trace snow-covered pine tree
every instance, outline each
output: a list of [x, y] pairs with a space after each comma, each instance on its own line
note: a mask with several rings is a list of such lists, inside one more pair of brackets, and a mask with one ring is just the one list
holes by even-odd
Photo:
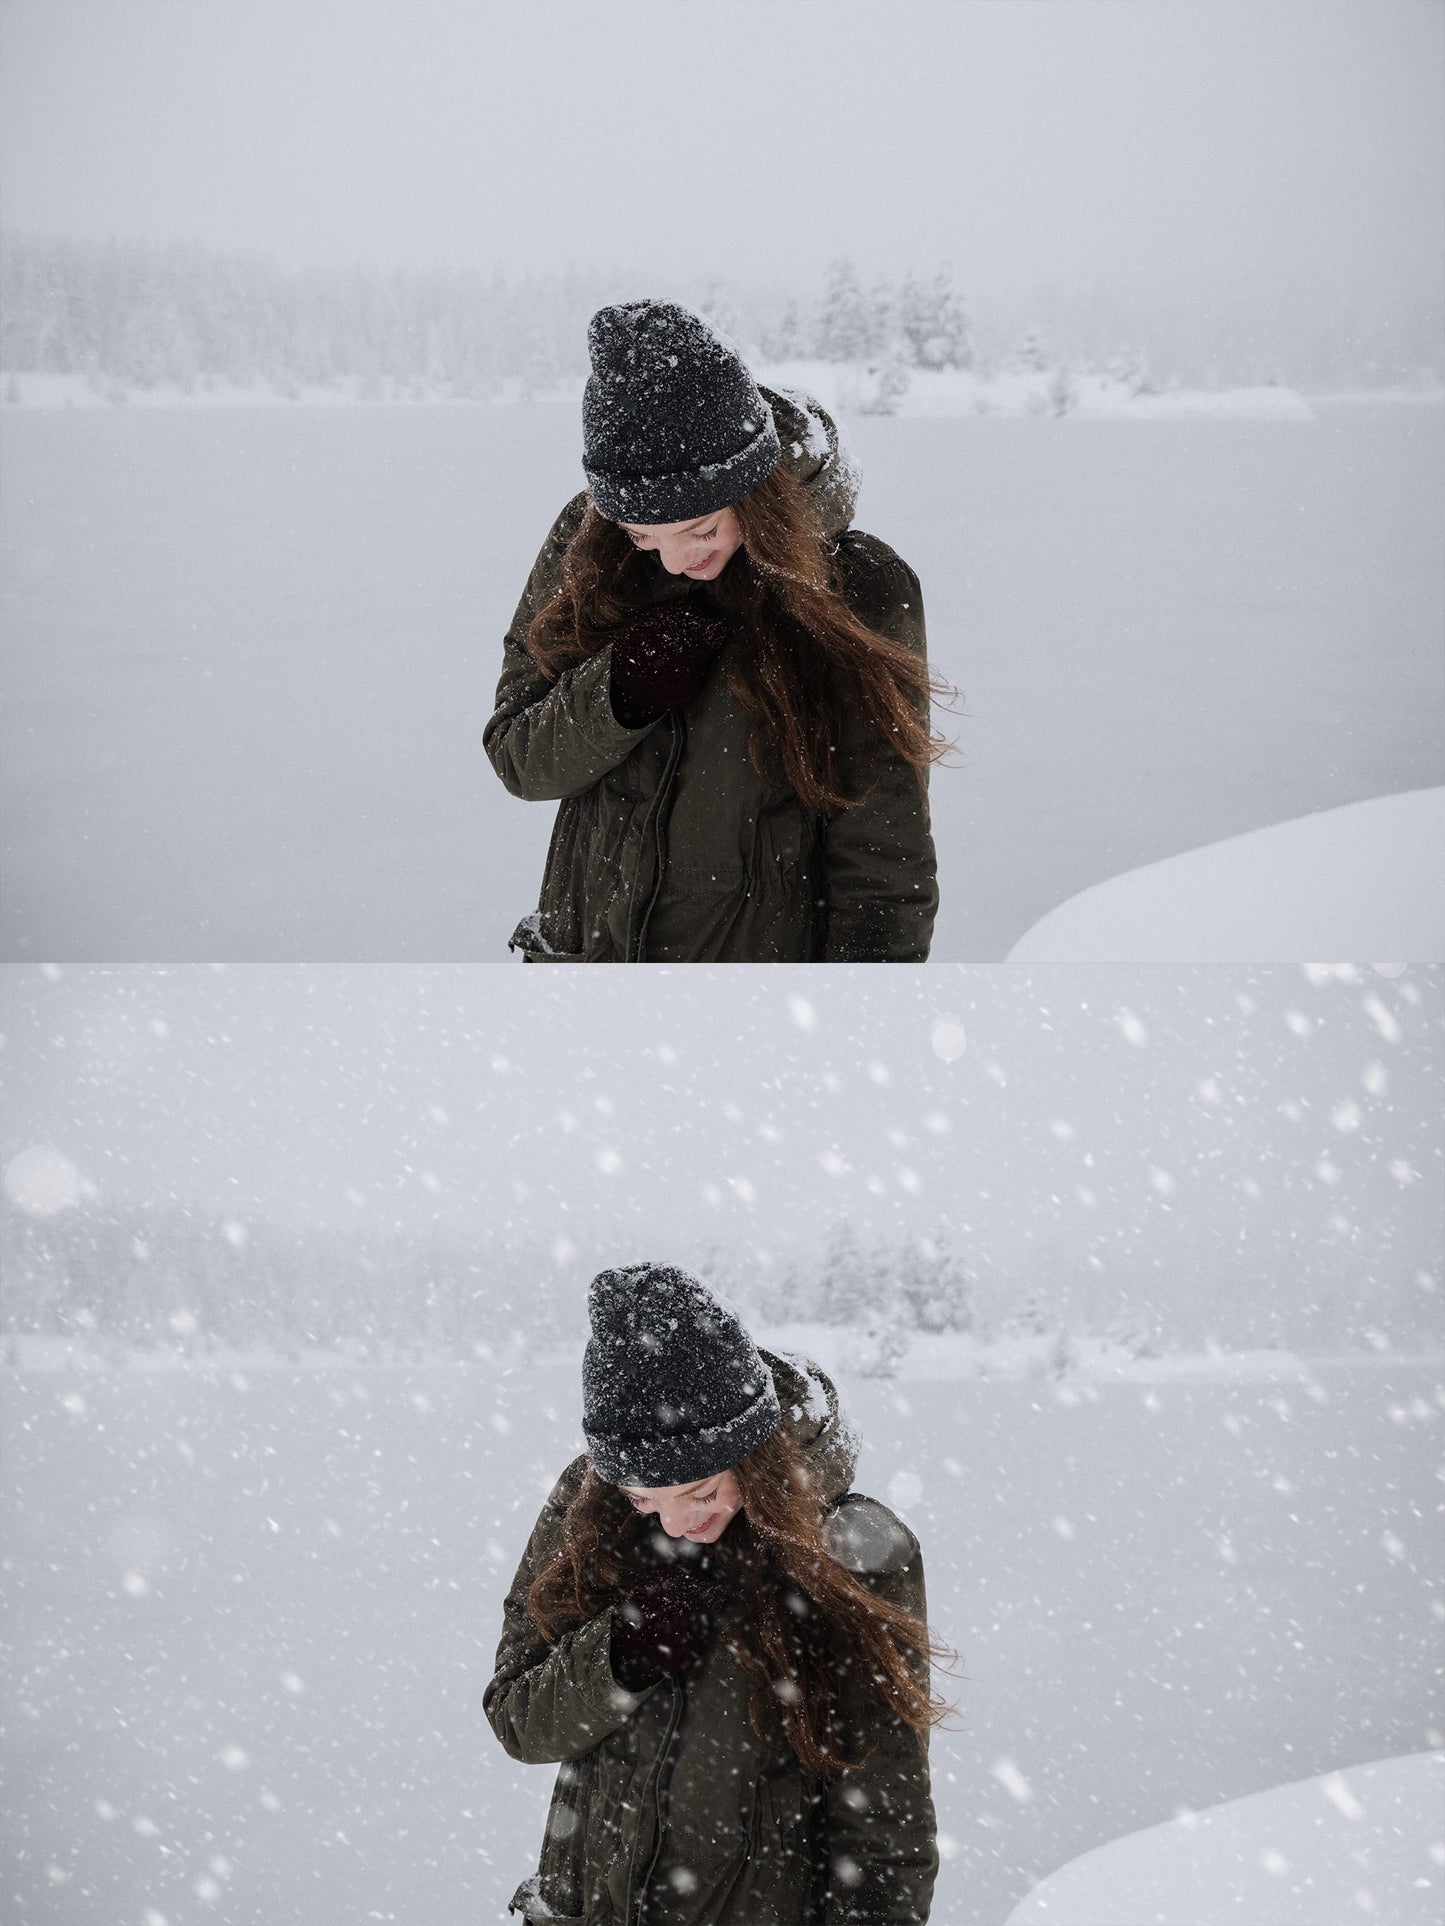
[[808, 353], [810, 345], [799, 303], [795, 300], [789, 300], [776, 320], [763, 326], [760, 331], [760, 345], [764, 358], [771, 361], [786, 361], [801, 357]]
[[909, 1351], [911, 1315], [900, 1284], [897, 1252], [891, 1252], [878, 1240], [865, 1260], [866, 1294], [862, 1308], [849, 1319], [849, 1335], [843, 1352], [849, 1368], [862, 1377], [892, 1378]]
[[1042, 1290], [1032, 1289], [1010, 1321], [1015, 1330], [1028, 1335], [1041, 1336], [1051, 1329], [1054, 1321]]
[[1150, 380], [1147, 355], [1142, 347], [1124, 347], [1110, 357], [1107, 366], [1107, 373], [1126, 387], [1134, 395], [1157, 392]]
[[875, 280], [866, 300], [867, 342], [867, 354], [871, 361], [886, 361], [896, 349], [898, 337], [897, 316], [897, 298], [892, 287], [884, 276]]
[[1044, 332], [1038, 325], [1030, 325], [1019, 339], [1010, 358], [1014, 367], [1023, 371], [1038, 373], [1046, 370], [1050, 364]]
[[865, 1253], [853, 1224], [846, 1220], [838, 1220], [830, 1229], [822, 1261], [819, 1280], [819, 1316], [830, 1324], [860, 1323], [876, 1300], [876, 1267]]
[[1049, 405], [1052, 413], [1058, 418], [1071, 412], [1077, 404], [1079, 397], [1078, 385], [1069, 367], [1061, 362], [1055, 369], [1049, 387]]
[[895, 1267], [899, 1289], [913, 1327], [927, 1332], [968, 1331], [975, 1320], [970, 1283], [962, 1265], [945, 1240], [919, 1239], [909, 1242], [899, 1254]]
[[899, 328], [913, 365], [926, 368], [969, 368], [973, 363], [975, 350], [971, 324], [961, 302], [953, 288], [950, 269], [946, 266], [939, 269], [930, 285], [910, 275], [903, 284], [899, 300]]
[[872, 358], [856, 373], [846, 377], [840, 389], [840, 399], [845, 407], [864, 415], [892, 415], [898, 413], [898, 405], [909, 386], [909, 373], [904, 361], [902, 350], [895, 344], [882, 355]]
[[872, 317], [855, 267], [850, 259], [838, 258], [830, 267], [819, 320], [817, 350], [822, 359], [840, 363], [861, 362], [868, 358], [872, 337]]

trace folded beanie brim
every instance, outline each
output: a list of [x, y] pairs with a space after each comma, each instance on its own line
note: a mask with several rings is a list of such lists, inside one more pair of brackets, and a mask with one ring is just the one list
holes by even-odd
[[652, 1488], [691, 1483], [730, 1468], [772, 1435], [781, 1422], [781, 1408], [771, 1372], [764, 1364], [765, 1382], [757, 1397], [741, 1412], [724, 1423], [669, 1436], [584, 1431], [597, 1475], [610, 1483]]
[[725, 459], [664, 474], [626, 473], [583, 465], [595, 508], [608, 520], [633, 522], [641, 525], [686, 520], [729, 506], [770, 474], [781, 459], [781, 442], [771, 413], [764, 402], [764, 424], [745, 447]]

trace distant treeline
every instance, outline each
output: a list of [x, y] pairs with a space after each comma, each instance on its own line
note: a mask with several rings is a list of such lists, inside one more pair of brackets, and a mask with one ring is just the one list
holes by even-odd
[[[382, 1359], [492, 1355], [520, 1343], [536, 1349], [579, 1341], [585, 1334], [586, 1280], [605, 1263], [632, 1260], [636, 1252], [588, 1251], [509, 1227], [468, 1243], [358, 1220], [352, 1231], [294, 1230], [209, 1216], [176, 1206], [122, 1208], [91, 1201], [43, 1218], [9, 1206], [0, 1215], [0, 1330], [77, 1338], [96, 1345], [202, 1354], [217, 1349], [261, 1349], [283, 1356], [316, 1349]], [[1204, 1293], [1177, 1277], [1105, 1276], [1058, 1258], [1024, 1278], [1002, 1271], [984, 1251], [960, 1248], [946, 1237], [866, 1240], [848, 1221], [837, 1221], [813, 1255], [771, 1261], [756, 1250], [721, 1245], [669, 1252], [736, 1300], [763, 1326], [812, 1321], [857, 1329], [885, 1371], [913, 1332], [1111, 1337], [1137, 1353], [1218, 1343], [1228, 1349], [1279, 1343], [1313, 1349], [1360, 1348], [1381, 1331], [1403, 1349], [1432, 1335], [1430, 1307], [1414, 1279], [1390, 1289], [1352, 1276], [1313, 1291], [1288, 1274], [1277, 1293], [1261, 1292], [1255, 1279], [1217, 1276]]]
[[0, 369], [83, 375], [131, 387], [265, 384], [281, 393], [348, 380], [363, 395], [395, 392], [485, 398], [504, 380], [553, 381], [585, 357], [585, 321], [599, 301], [597, 287], [575, 273], [531, 281], [282, 268], [263, 260], [217, 254], [192, 244], [94, 243], [10, 236], [0, 246]]
[[[362, 398], [476, 398], [541, 392], [586, 373], [586, 322], [596, 306], [638, 296], [637, 276], [574, 270], [531, 276], [286, 268], [262, 259], [217, 253], [192, 243], [94, 242], [13, 234], [0, 237], [0, 370], [78, 375], [119, 400], [127, 390], [261, 385], [283, 396], [335, 384]], [[973, 313], [946, 264], [926, 274], [864, 282], [853, 262], [835, 260], [819, 288], [787, 294], [722, 282], [645, 290], [690, 302], [763, 362], [810, 359], [882, 367], [905, 385], [910, 369], [1086, 366], [1109, 371], [1133, 385], [1280, 381], [1308, 386], [1378, 384], [1416, 379], [1439, 360], [1438, 328], [1429, 320], [1361, 328], [1347, 316], [1278, 317], [1269, 327], [1227, 303], [1141, 315], [1096, 290], [1085, 297], [1046, 292], [1028, 317]]]
[[[0, 1330], [89, 1336], [142, 1347], [351, 1348], [372, 1356], [416, 1352], [469, 1356], [481, 1345], [496, 1351], [517, 1335], [544, 1346], [584, 1335], [587, 1279], [608, 1257], [517, 1233], [464, 1244], [383, 1227], [304, 1231], [212, 1218], [175, 1207], [119, 1210], [82, 1205], [45, 1218], [8, 1207], [0, 1216]], [[756, 1265], [722, 1249], [700, 1252], [692, 1259], [718, 1287], [743, 1299], [765, 1320], [864, 1324], [880, 1315], [890, 1324], [936, 1331], [973, 1329], [980, 1313], [968, 1271], [956, 1253], [941, 1244], [866, 1249], [840, 1224], [816, 1262], [789, 1266], [760, 1286]]]
[[[131, 387], [265, 384], [282, 393], [344, 381], [358, 393], [486, 398], [505, 384], [540, 389], [587, 371], [586, 323], [597, 306], [626, 296], [608, 276], [572, 272], [527, 279], [282, 268], [262, 260], [216, 254], [193, 244], [93, 243], [10, 235], [0, 245], [0, 369], [82, 375]], [[817, 300], [789, 300], [768, 313], [717, 283], [686, 293], [716, 324], [768, 359], [819, 358], [845, 363], [892, 355], [918, 367], [968, 366], [975, 354], [971, 326], [945, 268], [930, 278], [864, 288], [851, 262], [839, 261]]]

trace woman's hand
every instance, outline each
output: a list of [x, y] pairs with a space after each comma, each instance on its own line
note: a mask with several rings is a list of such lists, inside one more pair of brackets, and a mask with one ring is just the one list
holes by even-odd
[[701, 1655], [711, 1638], [727, 1594], [721, 1583], [700, 1579], [684, 1567], [670, 1565], [645, 1574], [630, 1586], [614, 1612], [611, 1639], [611, 1665], [616, 1682], [631, 1692], [641, 1691], [669, 1674], [683, 1670]]
[[684, 600], [650, 606], [629, 622], [612, 644], [610, 699], [615, 719], [625, 727], [638, 728], [670, 709], [683, 708], [699, 690], [711, 661], [728, 636], [727, 623]]

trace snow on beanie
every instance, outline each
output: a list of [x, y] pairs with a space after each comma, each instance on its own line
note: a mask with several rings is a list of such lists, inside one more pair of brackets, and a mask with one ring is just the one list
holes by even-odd
[[771, 1373], [739, 1320], [696, 1277], [667, 1266], [643, 1264], [601, 1272], [589, 1287], [591, 1334], [583, 1360], [584, 1431], [598, 1475], [610, 1483], [654, 1487], [689, 1484], [730, 1467], [770, 1436], [780, 1423], [781, 1409]]
[[772, 413], [742, 359], [697, 314], [677, 304], [648, 300], [599, 309], [589, 323], [588, 342], [592, 367], [583, 398], [584, 469], [598, 513], [611, 520], [645, 524], [690, 520], [731, 504], [771, 472], [781, 458], [781, 444]]

